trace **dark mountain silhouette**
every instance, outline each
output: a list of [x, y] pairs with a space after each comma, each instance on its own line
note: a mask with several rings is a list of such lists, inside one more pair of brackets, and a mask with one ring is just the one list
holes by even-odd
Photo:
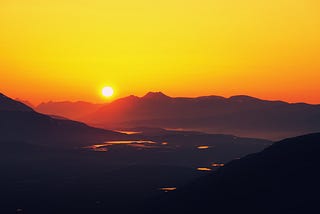
[[83, 121], [96, 126], [111, 129], [129, 129], [140, 126], [145, 127], [180, 128], [184, 129], [199, 130], [212, 133], [234, 134], [240, 136], [258, 137], [263, 138], [276, 139], [319, 131], [320, 129], [320, 121], [316, 118], [320, 118], [320, 105], [313, 105], [302, 103], [296, 103], [292, 104], [280, 101], [268, 101], [246, 96], [235, 96], [227, 98], [216, 96], [210, 96], [194, 98], [174, 98], [167, 96], [160, 92], [153, 93], [151, 92], [143, 97], [131, 96], [119, 99], [109, 104], [103, 106], [94, 113], [82, 118]]
[[94, 104], [87, 102], [80, 101], [76, 102], [71, 102], [67, 101], [61, 102], [55, 102], [49, 101], [51, 102], [42, 103], [35, 107], [34, 109], [38, 112], [45, 114], [52, 115], [58, 115], [67, 118], [75, 120], [77, 120], [85, 115], [89, 114], [99, 109], [104, 104]]
[[21, 102], [14, 100], [5, 96], [4, 94], [0, 93], [0, 111], [16, 111], [29, 112], [33, 111], [31, 107], [29, 107]]
[[0, 96], [0, 141], [18, 141], [27, 142], [35, 144], [62, 146], [78, 146], [89, 145], [97, 143], [101, 143], [107, 140], [118, 139], [128, 139], [127, 135], [111, 131], [90, 127], [83, 123], [64, 119], [55, 119], [52, 117], [35, 112], [34, 110], [22, 103], [11, 99], [2, 94]]
[[165, 100], [169, 98], [170, 98], [170, 97], [166, 95], [161, 92], [149, 92], [144, 96], [142, 97], [145, 99], [154, 99], [161, 100], [161, 99]]
[[175, 192], [163, 196], [152, 201], [150, 207], [158, 211], [152, 213], [260, 213], [264, 214], [279, 213], [320, 213], [319, 203], [320, 177], [319, 167], [320, 161], [320, 133], [317, 133], [284, 140], [274, 144], [260, 153], [252, 154], [238, 160], [233, 161], [211, 174], [199, 179]]

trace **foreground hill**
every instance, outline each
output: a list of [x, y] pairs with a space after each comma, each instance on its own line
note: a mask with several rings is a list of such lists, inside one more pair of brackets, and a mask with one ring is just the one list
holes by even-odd
[[174, 129], [179, 128], [191, 130], [199, 130], [212, 133], [217, 133], [232, 134], [242, 136], [276, 139], [281, 139], [289, 136], [293, 136], [320, 131], [320, 120], [316, 119], [320, 117], [320, 105], [312, 105], [301, 103], [296, 103], [292, 104], [280, 101], [268, 101], [246, 96], [235, 96], [228, 98], [212, 96], [193, 98], [172, 98], [160, 92], [155, 93], [151, 92], [143, 97], [130, 96], [116, 100], [110, 104], [106, 104], [94, 113], [84, 118], [87, 123], [110, 129], [127, 129], [142, 126], [170, 128]]
[[157, 207], [158, 213], [267, 213], [279, 213], [283, 214], [292, 213], [319, 213], [320, 209], [318, 202], [319, 202], [320, 178], [319, 166], [320, 162], [320, 133], [298, 137], [284, 140], [274, 144], [260, 153], [253, 154], [238, 160], [233, 161], [211, 174], [199, 179], [192, 183], [171, 194], [164, 196], [152, 203], [152, 208]]
[[81, 146], [104, 142], [105, 140], [120, 139], [124, 139], [128, 138], [127, 135], [111, 131], [90, 127], [85, 124], [69, 120], [55, 119], [49, 116], [37, 113], [34, 110], [22, 103], [9, 98], [2, 94], [0, 94], [0, 142], [9, 141], [21, 141], [36, 144], [62, 146]]

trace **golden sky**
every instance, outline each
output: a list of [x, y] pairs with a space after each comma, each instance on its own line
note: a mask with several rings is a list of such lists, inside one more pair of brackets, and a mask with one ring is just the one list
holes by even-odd
[[0, 91], [10, 96], [29, 100], [34, 103], [51, 100], [85, 100], [95, 102], [104, 101], [99, 92], [105, 84], [115, 87], [116, 97], [132, 94], [141, 95], [149, 91], [161, 91], [173, 96], [195, 96], [212, 94], [226, 96], [238, 94], [245, 94], [268, 99], [280, 99], [292, 102], [301, 101], [320, 104], [320, 0], [156, 0], [0, 0]]

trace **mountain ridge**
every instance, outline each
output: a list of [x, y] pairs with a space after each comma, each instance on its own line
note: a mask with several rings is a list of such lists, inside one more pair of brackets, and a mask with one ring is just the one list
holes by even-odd
[[320, 131], [320, 122], [315, 120], [316, 117], [320, 117], [320, 105], [316, 105], [301, 103], [289, 103], [281, 101], [270, 101], [243, 95], [238, 95], [227, 98], [216, 96], [206, 96], [193, 98], [177, 97], [169, 97], [160, 92], [156, 92], [140, 97], [132, 96], [120, 99], [103, 106], [93, 113], [82, 118], [81, 120], [99, 127], [114, 129], [123, 129], [144, 126], [157, 127], [175, 129], [179, 128], [186, 129], [193, 129], [211, 133], [234, 134], [236, 135], [271, 139], [273, 140], [313, 132]]
[[[113, 102], [104, 104], [93, 104], [86, 102], [51, 102], [46, 104], [42, 103], [42, 108], [38, 107], [34, 110], [50, 115], [55, 115], [81, 121], [96, 127], [107, 129], [120, 130], [131, 129], [137, 127], [142, 127], [161, 128], [194, 130], [203, 132], [223, 134], [233, 134], [239, 136], [258, 138], [266, 138], [272, 140], [277, 140], [292, 136], [302, 135], [307, 133], [320, 131], [320, 122], [314, 118], [320, 117], [320, 104], [295, 103], [291, 103], [278, 100], [266, 100], [246, 95], [236, 95], [228, 97], [216, 96], [217, 95], [193, 97], [171, 97], [161, 92], [149, 92], [140, 97], [132, 95], [114, 100]], [[81, 108], [78, 103], [87, 105]], [[67, 103], [67, 107], [63, 104]]]

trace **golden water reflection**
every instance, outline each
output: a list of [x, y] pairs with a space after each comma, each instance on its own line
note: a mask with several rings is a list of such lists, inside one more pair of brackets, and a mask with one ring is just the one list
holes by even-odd
[[143, 132], [129, 131], [115, 130], [116, 132], [120, 132], [121, 133], [131, 135], [136, 134], [140, 134]]
[[212, 163], [211, 166], [216, 167], [222, 167], [226, 164], [220, 163]]
[[162, 187], [164, 188], [160, 188], [160, 190], [166, 192], [174, 191], [178, 188], [174, 187]]
[[212, 171], [212, 169], [204, 167], [200, 167], [196, 169], [199, 171]]
[[211, 147], [210, 146], [202, 145], [197, 147], [197, 148], [201, 150], [203, 149], [207, 149]]
[[162, 145], [160, 145], [155, 142], [151, 141], [146, 141], [140, 140], [138, 141], [108, 141], [102, 144], [96, 144], [91, 146], [85, 147], [84, 148], [99, 152], [106, 152], [108, 151], [107, 147], [117, 145], [125, 145], [133, 147], [144, 148], [158, 148]]

